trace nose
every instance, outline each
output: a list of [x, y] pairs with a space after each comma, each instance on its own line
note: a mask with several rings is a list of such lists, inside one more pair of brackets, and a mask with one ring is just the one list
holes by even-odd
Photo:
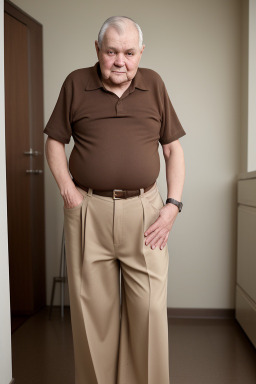
[[124, 65], [124, 55], [122, 53], [118, 53], [116, 56], [114, 64], [115, 64], [115, 66], [119, 67], [123, 67]]

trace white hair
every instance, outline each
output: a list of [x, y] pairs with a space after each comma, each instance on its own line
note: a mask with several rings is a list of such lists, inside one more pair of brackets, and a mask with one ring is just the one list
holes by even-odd
[[138, 31], [139, 39], [139, 46], [141, 50], [143, 43], [143, 36], [142, 31], [139, 25], [132, 19], [128, 17], [124, 16], [113, 16], [109, 18], [103, 23], [103, 24], [99, 32], [98, 37], [98, 44], [100, 49], [102, 45], [102, 41], [106, 32], [109, 27], [112, 27], [116, 29], [118, 33], [123, 33], [124, 31], [125, 24], [127, 23], [127, 20], [131, 21], [137, 30]]

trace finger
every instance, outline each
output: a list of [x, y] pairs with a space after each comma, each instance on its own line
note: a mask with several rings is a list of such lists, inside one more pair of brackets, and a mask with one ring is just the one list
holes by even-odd
[[169, 232], [168, 232], [164, 239], [164, 240], [161, 245], [160, 248], [161, 251], [166, 245], [168, 240]]
[[165, 233], [163, 233], [163, 229], [162, 228], [158, 228], [158, 230], [157, 230], [152, 233], [147, 237], [145, 242], [147, 246], [149, 243], [151, 247], [153, 245], [157, 242], [155, 241], [158, 241], [159, 237], [161, 237], [165, 235]]
[[147, 236], [154, 231], [159, 227], [159, 221], [160, 217], [158, 217], [156, 221], [148, 227], [148, 228], [144, 233], [145, 236]]
[[162, 231], [160, 231], [154, 238], [151, 243], [151, 248], [153, 249], [157, 247], [158, 245], [160, 249], [160, 245], [163, 241], [165, 237], [165, 233]]
[[153, 249], [157, 248], [158, 245], [160, 250], [160, 245], [162, 242], [162, 238], [160, 238], [156, 243], [151, 246], [152, 250]]
[[146, 238], [145, 243], [147, 245], [152, 242], [152, 241], [155, 237], [161, 230], [161, 229], [159, 226], [155, 231], [151, 232]]

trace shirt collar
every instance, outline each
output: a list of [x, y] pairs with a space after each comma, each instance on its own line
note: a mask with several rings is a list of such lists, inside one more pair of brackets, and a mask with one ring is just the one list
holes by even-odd
[[[92, 68], [91, 75], [86, 85], [85, 90], [95, 90], [100, 88], [104, 88], [100, 77], [100, 66], [98, 61]], [[139, 67], [137, 71], [137, 72], [131, 83], [129, 89], [128, 87], [129, 93], [133, 92], [136, 88], [142, 90], [148, 90], [148, 87], [146, 87], [142, 74]]]
[[95, 90], [101, 88], [103, 88], [103, 86], [102, 82], [100, 78], [100, 69], [99, 62], [97, 62], [92, 68], [91, 75], [86, 85], [85, 90], [91, 91], [89, 90]]
[[140, 68], [138, 68], [137, 72], [131, 83], [130, 87], [130, 92], [133, 92], [135, 88], [145, 91], [149, 90], [149, 89], [146, 85], [142, 74]]

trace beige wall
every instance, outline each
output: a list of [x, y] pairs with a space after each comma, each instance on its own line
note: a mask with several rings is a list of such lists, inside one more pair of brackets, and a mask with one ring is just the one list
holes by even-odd
[[255, 149], [256, 137], [256, 112], [255, 108], [256, 90], [255, 83], [256, 85], [256, 52], [255, 48], [256, 42], [256, 0], [241, 0], [242, 5], [241, 12], [242, 25], [241, 44], [241, 83], [242, 87], [241, 92], [241, 169], [241, 173], [252, 172], [256, 170], [256, 153]]
[[248, 61], [249, 45], [248, 47], [249, 39], [249, 0], [241, 0], [242, 6], [241, 11], [241, 75], [241, 138], [240, 165], [241, 163], [240, 170], [242, 173], [247, 172], [248, 168]]
[[256, 140], [256, 112], [255, 108], [256, 92], [256, 52], [255, 48], [256, 42], [256, 0], [249, 0], [248, 33], [248, 129], [247, 127], [248, 135], [248, 140], [247, 163], [247, 170], [250, 172], [256, 170], [256, 152], [255, 148]]
[[[168, 307], [234, 308], [235, 267], [236, 249], [236, 201], [235, 182], [239, 169], [240, 107], [241, 43], [240, 0], [171, 0], [118, 2], [111, 0], [105, 2], [49, 0], [40, 1], [30, 0], [14, 0], [16, 4], [44, 25], [44, 65], [45, 121], [46, 123], [54, 106], [63, 80], [72, 69], [93, 65], [96, 61], [94, 42], [102, 22], [108, 17], [115, 14], [123, 14], [134, 18], [142, 26], [146, 47], [141, 65], [158, 71], [165, 81], [170, 97], [187, 134], [181, 141], [185, 153], [186, 167], [186, 179], [183, 196], [184, 210], [179, 216], [169, 240], [170, 261], [168, 295]], [[45, 180], [46, 184], [46, 220], [48, 301], [49, 303], [52, 276], [58, 274], [61, 237], [63, 220], [62, 201], [52, 176], [46, 166]], [[165, 172], [161, 146], [160, 149], [162, 167], [158, 181], [162, 197], [166, 198]], [[66, 153], [70, 153], [70, 144]]]

